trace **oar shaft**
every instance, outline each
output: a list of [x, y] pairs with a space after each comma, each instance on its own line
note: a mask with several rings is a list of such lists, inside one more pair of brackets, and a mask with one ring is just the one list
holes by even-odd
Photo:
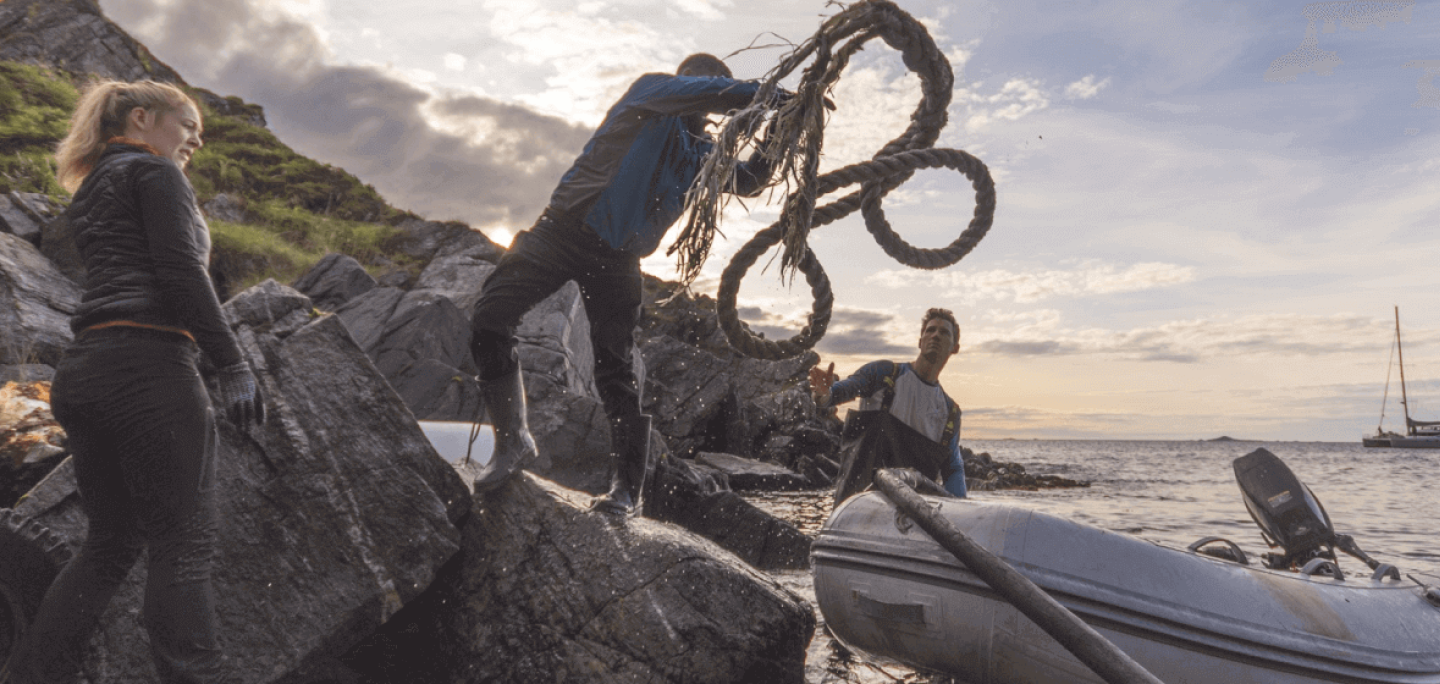
[[1109, 684], [1164, 684], [1135, 661], [1003, 560], [972, 541], [948, 520], [927, 505], [924, 499], [892, 473], [880, 469], [874, 479], [882, 491], [903, 513], [911, 518], [937, 542], [959, 560], [972, 572], [1051, 636]]

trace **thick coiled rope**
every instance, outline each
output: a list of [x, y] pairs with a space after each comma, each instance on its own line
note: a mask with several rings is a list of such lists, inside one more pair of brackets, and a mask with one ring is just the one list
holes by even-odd
[[[683, 281], [692, 282], [707, 255], [741, 150], [764, 118], [781, 101], [761, 149], [776, 163], [779, 180], [790, 188], [779, 221], [753, 236], [724, 269], [716, 299], [719, 322], [733, 348], [751, 357], [774, 360], [803, 354], [822, 338], [829, 323], [834, 299], [827, 275], [807, 244], [809, 231], [860, 210], [868, 229], [887, 254], [909, 267], [940, 269], [957, 263], [983, 238], [992, 224], [995, 205], [994, 183], [984, 163], [961, 150], [932, 148], [946, 122], [954, 79], [949, 63], [922, 25], [888, 0], [869, 0], [851, 5], [822, 24], [821, 31], [794, 50], [764, 81], [752, 105], [734, 114], [717, 136], [716, 151], [707, 159], [689, 198], [692, 219], [669, 252], [679, 254]], [[816, 175], [823, 135], [825, 96], [854, 53], [877, 36], [901, 53], [904, 64], [921, 78], [922, 98], [906, 131], [875, 154], [872, 160]], [[909, 179], [917, 169], [949, 168], [967, 175], [977, 196], [973, 219], [956, 240], [944, 248], [927, 249], [910, 246], [890, 228], [880, 203], [883, 196]], [[790, 340], [769, 341], [750, 333], [738, 318], [736, 298], [743, 275], [763, 253], [782, 242], [781, 278], [803, 272], [815, 300], [806, 326]], [[807, 67], [793, 98], [777, 98], [778, 82], [813, 55], [814, 61]], [[858, 182], [860, 189], [817, 208], [817, 198]]]

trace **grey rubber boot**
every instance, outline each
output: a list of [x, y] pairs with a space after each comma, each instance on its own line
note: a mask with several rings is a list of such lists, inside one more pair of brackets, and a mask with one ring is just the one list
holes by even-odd
[[517, 364], [513, 373], [495, 380], [481, 384], [481, 395], [495, 432], [495, 447], [489, 461], [474, 481], [475, 492], [480, 493], [498, 486], [538, 457], [538, 451], [533, 437], [528, 428], [526, 400], [522, 372]]
[[654, 468], [649, 447], [653, 417], [641, 414], [632, 419], [622, 421], [612, 431], [613, 444], [611, 481], [609, 491], [595, 502], [593, 509], [606, 514], [627, 517], [637, 516], [643, 514], [643, 494], [646, 483]]

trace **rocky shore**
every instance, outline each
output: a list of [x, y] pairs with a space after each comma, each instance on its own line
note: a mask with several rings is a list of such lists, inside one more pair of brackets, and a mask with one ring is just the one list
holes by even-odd
[[[189, 170], [217, 241], [212, 271], [228, 317], [266, 394], [267, 425], [246, 431], [219, 420], [222, 538], [216, 581], [230, 667], [239, 681], [273, 684], [383, 684], [453, 682], [835, 682], [946, 681], [846, 653], [826, 636], [808, 589], [809, 544], [825, 515], [838, 465], [839, 423], [813, 406], [805, 379], [815, 354], [779, 361], [749, 359], [732, 350], [716, 323], [713, 300], [648, 277], [634, 361], [643, 379], [644, 410], [656, 418], [651, 443], [658, 465], [644, 517], [618, 523], [588, 511], [589, 502], [607, 483], [608, 428], [595, 386], [585, 313], [575, 285], [567, 285], [526, 316], [519, 332], [531, 426], [544, 458], [500, 490], [476, 498], [463, 475], [432, 448], [418, 421], [474, 421], [483, 409], [467, 347], [470, 312], [503, 249], [464, 223], [431, 221], [391, 207], [344, 171], [305, 159], [274, 139], [258, 106], [191, 87], [207, 111], [207, 156]], [[62, 431], [49, 414], [48, 382], [67, 343], [84, 276], [46, 158], [63, 128], [76, 84], [89, 77], [185, 81], [107, 19], [91, 0], [9, 0], [0, 4], [0, 87], [25, 107], [14, 136], [0, 165], [0, 585], [0, 661], [53, 577], [79, 545], [86, 528]], [[141, 561], [105, 614], [84, 660], [82, 682], [155, 682], [139, 614], [145, 569]], [[383, 235], [361, 253], [315, 253], [288, 277], [261, 279], [287, 258], [237, 245], [233, 237], [251, 229], [308, 244], [305, 229]], [[980, 454], [965, 454], [972, 489], [1084, 486]]]

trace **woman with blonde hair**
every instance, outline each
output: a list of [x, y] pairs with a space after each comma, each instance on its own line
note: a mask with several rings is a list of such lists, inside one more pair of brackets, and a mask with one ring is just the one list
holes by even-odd
[[149, 550], [143, 621], [161, 682], [221, 682], [222, 658], [217, 642], [211, 573], [216, 544], [215, 423], [197, 361], [202, 352], [217, 369], [218, 404], [240, 430], [263, 423], [264, 409], [257, 383], [222, 312], [207, 271], [210, 237], [183, 168], [201, 145], [202, 119], [195, 101], [174, 85], [146, 81], [137, 83], [101, 82], [81, 96], [57, 155], [59, 180], [75, 195], [67, 213], [86, 272], [83, 297], [71, 322], [75, 338], [56, 368], [51, 397], [54, 414], [66, 432], [89, 530], [80, 550], [49, 589], [30, 627], [0, 674], [1, 684], [45, 684], [75, 680], [86, 640], [142, 550]]

